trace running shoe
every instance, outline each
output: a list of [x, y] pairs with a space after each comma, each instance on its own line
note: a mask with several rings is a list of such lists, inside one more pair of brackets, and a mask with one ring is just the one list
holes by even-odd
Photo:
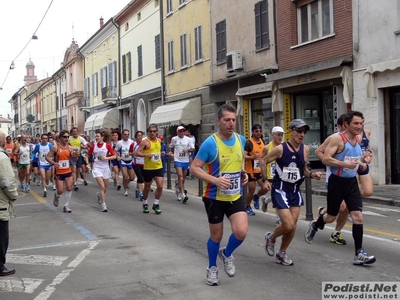
[[152, 208], [155, 212], [157, 214], [161, 214], [162, 211], [161, 210], [159, 204], [153, 204]]
[[254, 208], [258, 210], [260, 207], [260, 203], [259, 198], [256, 194], [252, 196], [254, 197], [253, 198]]
[[47, 197], [47, 193], [48, 194], [46, 189], [45, 191], [44, 189], [43, 197]]
[[207, 277], [206, 281], [207, 285], [211, 286], [215, 286], [219, 285], [218, 274], [218, 268], [215, 266], [214, 266], [210, 268], [207, 268]]
[[114, 177], [114, 187], [117, 187], [117, 182]]
[[293, 261], [287, 256], [286, 252], [276, 253], [276, 263], [281, 264], [286, 266], [290, 266], [293, 265]]
[[85, 179], [84, 181], [84, 185], [87, 186], [88, 184], [88, 183]]
[[186, 204], [189, 198], [188, 197], [186, 193], [181, 195], [183, 196], [183, 204]]
[[36, 176], [33, 176], [32, 181], [34, 184], [36, 181]]
[[56, 186], [54, 184], [53, 186], [53, 190], [55, 191], [56, 190]]
[[223, 261], [224, 265], [224, 269], [225, 271], [228, 276], [233, 277], [235, 274], [234, 258], [232, 254], [230, 257], [226, 257], [225, 254], [225, 247], [224, 247], [219, 250], [219, 256], [222, 261]]
[[135, 192], [135, 197], [138, 198], [139, 198], [139, 191], [136, 187]]
[[357, 265], [370, 264], [374, 263], [376, 260], [376, 259], [373, 255], [369, 256], [367, 252], [362, 248], [354, 258], [353, 263], [353, 265]]
[[269, 256], [273, 256], [275, 253], [275, 241], [273, 242], [271, 238], [271, 234], [272, 233], [268, 232], [265, 235], [265, 239], [266, 243], [265, 247], [266, 251]]
[[73, 185], [74, 190], [77, 191], [79, 189], [76, 183]]
[[101, 205], [102, 203], [100, 197], [100, 193], [98, 192], [96, 193], [98, 204]]
[[102, 205], [102, 210], [100, 211], [105, 212], [109, 211], [107, 209], [107, 207], [105, 203], [104, 202]]
[[72, 211], [68, 206], [64, 206], [63, 208], [63, 212], [66, 213], [71, 213]]
[[121, 189], [121, 185], [119, 183], [117, 186], [117, 190], [120, 190]]
[[21, 190], [21, 191], [25, 191], [25, 187], [24, 184], [21, 183], [21, 188], [20, 186]]
[[140, 201], [143, 201], [143, 193], [141, 192], [140, 191], [139, 196]]
[[40, 186], [41, 185], [41, 181], [40, 180], [37, 182], [37, 186]]
[[309, 227], [306, 233], [305, 234], [305, 241], [310, 244], [311, 244], [315, 235], [317, 231], [317, 229], [315, 227], [315, 221], [311, 221], [309, 224]]
[[[318, 207], [318, 217], [323, 216], [325, 213], [325, 207], [321, 206], [322, 207]], [[325, 225], [324, 223], [323, 225], [318, 228], [322, 230], [323, 230]]]
[[253, 215], [251, 216], [255, 215], [255, 213], [250, 206], [247, 206], [246, 209], [246, 211], [248, 215]]
[[271, 203], [271, 198], [264, 195], [259, 198], [259, 199], [261, 202], [261, 208], [263, 212], [267, 212], [268, 208], [268, 205], [270, 201]]
[[124, 195], [125, 196], [127, 197], [128, 196], [128, 192], [129, 191], [125, 190]]
[[346, 245], [346, 240], [343, 239], [340, 231], [338, 232], [332, 232], [331, 236], [330, 237], [330, 242], [340, 245]]
[[143, 213], [149, 213], [149, 211], [148, 204], [143, 204]]
[[56, 207], [58, 207], [59, 203], [59, 200], [60, 196], [59, 196], [55, 193], [54, 192], [53, 205]]
[[25, 188], [26, 191], [30, 191], [30, 186], [28, 183]]
[[177, 201], [181, 201], [182, 199], [182, 194], [179, 193], [177, 199]]

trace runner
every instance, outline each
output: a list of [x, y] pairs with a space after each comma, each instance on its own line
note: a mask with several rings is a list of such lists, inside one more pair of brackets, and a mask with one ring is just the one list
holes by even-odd
[[[73, 150], [77, 151], [78, 155], [78, 158], [76, 162], [73, 160], [70, 161], [70, 165], [72, 166], [73, 182], [74, 182], [73, 187], [76, 192], [79, 188], [77, 184], [77, 180], [80, 174], [80, 170], [82, 163], [83, 159], [81, 154], [82, 148], [87, 148], [87, 141], [82, 137], [78, 134], [78, 129], [77, 127], [73, 127], [70, 131], [69, 145], [72, 146]], [[86, 173], [81, 172], [85, 187], [87, 184], [86, 177]]]
[[18, 177], [20, 181], [21, 185], [20, 184], [21, 191], [30, 191], [30, 187], [29, 183], [30, 177], [31, 162], [30, 164], [31, 152], [31, 148], [29, 144], [27, 144], [27, 137], [24, 133], [21, 137], [21, 144], [17, 145], [15, 150], [14, 153], [15, 156], [18, 156]]
[[39, 187], [41, 183], [40, 180], [41, 177], [39, 169], [39, 153], [33, 153], [37, 145], [39, 145], [40, 141], [40, 138], [35, 138], [33, 143], [29, 146], [31, 146], [31, 151], [32, 155], [31, 160], [31, 175], [32, 183], [38, 182], [37, 183]]
[[143, 177], [144, 179], [145, 185], [143, 193], [143, 213], [149, 213], [148, 204], [148, 196], [151, 186], [153, 180], [155, 180], [157, 187], [155, 192], [155, 196], [154, 203], [152, 207], [156, 214], [161, 214], [161, 209], [159, 203], [160, 199], [162, 195], [163, 184], [164, 182], [163, 177], [161, 155], [166, 154], [161, 151], [161, 145], [160, 141], [157, 137], [158, 133], [158, 127], [154, 124], [150, 124], [147, 131], [148, 135], [145, 139], [142, 140], [136, 152], [136, 156], [140, 157], [144, 157]]
[[78, 151], [74, 150], [68, 143], [70, 136], [68, 130], [64, 130], [60, 132], [59, 137], [60, 141], [56, 144], [54, 144], [46, 156], [46, 161], [53, 165], [55, 169], [55, 173], [54, 178], [55, 178], [56, 190], [54, 194], [53, 202], [54, 206], [58, 207], [59, 203], [59, 198], [64, 193], [64, 186], [66, 190], [65, 197], [65, 203], [63, 209], [63, 213], [71, 213], [72, 211], [69, 206], [71, 200], [72, 192], [73, 179], [72, 174], [72, 169], [70, 165], [70, 158], [77, 162], [78, 158]]
[[88, 154], [90, 157], [93, 153], [93, 166], [92, 175], [96, 180], [99, 186], [99, 192], [97, 192], [97, 198], [98, 202], [102, 207], [102, 212], [108, 212], [105, 199], [105, 194], [107, 190], [108, 185], [111, 174], [109, 166], [109, 161], [115, 159], [116, 155], [110, 143], [112, 138], [111, 133], [106, 130], [97, 130], [96, 132], [95, 139], [96, 143], [90, 147]]
[[136, 152], [142, 140], [144, 132], [140, 131], [135, 132], [135, 143], [132, 143], [130, 147], [130, 153], [133, 157], [133, 161], [132, 163], [137, 179], [137, 183], [135, 191], [135, 196], [141, 200], [139, 201], [143, 201], [144, 180], [143, 177], [144, 158], [136, 155]]
[[356, 176], [358, 168], [365, 170], [367, 165], [372, 159], [372, 154], [368, 152], [362, 153], [357, 137], [362, 131], [364, 119], [363, 114], [357, 111], [352, 111], [346, 114], [344, 123], [346, 128], [345, 132], [330, 136], [330, 141], [325, 150], [323, 159], [323, 163], [331, 167], [331, 174], [328, 181], [327, 212], [322, 215], [315, 221], [310, 222], [309, 228], [305, 234], [305, 241], [310, 244], [313, 240], [318, 229], [323, 229], [325, 224], [334, 222], [338, 213], [342, 201], [345, 201], [353, 221], [353, 226], [352, 231], [355, 249], [355, 254], [353, 262], [354, 265], [372, 264], [377, 260], [373, 255], [368, 255], [363, 246], [363, 225], [362, 200]]
[[128, 196], [128, 191], [130, 187], [129, 183], [135, 179], [135, 173], [133, 169], [132, 162], [132, 157], [129, 152], [130, 147], [133, 142], [133, 140], [129, 138], [130, 134], [129, 130], [123, 128], [122, 135], [122, 140], [118, 141], [118, 142], [115, 148], [115, 151], [117, 155], [117, 159], [120, 163], [120, 167], [123, 178], [124, 196]]
[[52, 147], [52, 146], [53, 145], [48, 142], [48, 135], [46, 134], [42, 134], [41, 137], [41, 143], [37, 144], [33, 152], [33, 156], [38, 156], [39, 168], [39, 172], [40, 172], [43, 190], [43, 197], [47, 197], [48, 193], [47, 192], [47, 186], [49, 183], [52, 173], [52, 169], [51, 171], [52, 166], [46, 159], [47, 154], [48, 154]]
[[[244, 200], [241, 195], [242, 185], [247, 184], [248, 178], [244, 168], [244, 159], [243, 154], [245, 142], [245, 138], [234, 132], [236, 124], [236, 110], [232, 105], [224, 104], [218, 110], [216, 122], [218, 126], [218, 131], [206, 139], [202, 144], [192, 164], [191, 169], [192, 174], [199, 179], [206, 182], [203, 193], [203, 201], [208, 218], [210, 235], [207, 244], [208, 257], [209, 261], [207, 271], [206, 283], [211, 286], [219, 284], [217, 262], [218, 255], [223, 263], [226, 274], [230, 277], [235, 276], [235, 269], [233, 253], [242, 243], [246, 237], [248, 230], [248, 216], [245, 210]], [[232, 233], [230, 236], [226, 247], [220, 248], [220, 244], [223, 237], [223, 222], [225, 214], [231, 223]]]
[[[112, 169], [114, 176], [113, 174], [114, 187], [116, 187], [118, 191], [119, 190], [121, 189], [119, 174], [120, 174], [120, 168], [118, 159], [114, 159], [110, 161]], [[113, 139], [111, 143], [113, 149], [115, 152], [115, 148], [119, 140], [120, 142], [121, 138], [121, 134], [119, 130], [114, 130], [112, 133], [112, 137]]]
[[[310, 151], [309, 146], [302, 144], [307, 132], [310, 128], [302, 119], [295, 119], [290, 122], [289, 126], [290, 140], [274, 148], [263, 158], [262, 169], [262, 174], [265, 174], [266, 164], [276, 161], [275, 170], [275, 174], [273, 178], [271, 194], [273, 205], [277, 210], [281, 224], [277, 224], [273, 232], [267, 232], [265, 235], [266, 244], [265, 248], [268, 256], [274, 256], [276, 239], [282, 235], [282, 240], [279, 252], [276, 253], [276, 263], [288, 266], [293, 265], [293, 261], [287, 256], [287, 250], [295, 234], [297, 222], [300, 212], [300, 208], [304, 203], [300, 190], [300, 186], [305, 177], [321, 180], [321, 172], [311, 172], [307, 167], [306, 163], [308, 159]], [[272, 185], [264, 178], [266, 189]]]
[[13, 167], [15, 165], [14, 160], [14, 150], [15, 145], [13, 141], [12, 140], [11, 136], [7, 136], [6, 139], [5, 148], [4, 148], [6, 152], [9, 157], [12, 164]]
[[187, 172], [189, 168], [189, 157], [190, 153], [194, 152], [195, 148], [190, 138], [185, 135], [186, 129], [182, 126], [178, 126], [176, 130], [178, 135], [171, 138], [170, 149], [174, 149], [174, 152], [170, 151], [169, 156], [173, 158], [177, 176], [180, 194], [178, 196], [177, 201], [183, 201], [183, 203], [187, 203], [188, 197], [185, 191], [185, 185], [184, 187]]

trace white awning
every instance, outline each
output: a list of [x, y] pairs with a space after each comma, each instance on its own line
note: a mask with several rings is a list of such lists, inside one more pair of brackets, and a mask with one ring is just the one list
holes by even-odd
[[108, 110], [99, 112], [100, 113], [93, 114], [86, 120], [84, 128], [85, 131], [89, 131], [98, 129], [103, 128], [118, 128], [119, 124], [119, 112], [118, 108], [113, 108]]
[[397, 60], [388, 61], [369, 65], [363, 76], [363, 78], [367, 85], [367, 97], [370, 98], [376, 97], [376, 89], [374, 77], [374, 73], [381, 72], [390, 71], [388, 70], [392, 71], [400, 67], [400, 59], [395, 59]]
[[165, 127], [178, 125], [182, 124], [189, 125], [189, 124], [196, 125], [200, 124], [201, 118], [201, 101], [200, 97], [199, 97], [188, 100], [184, 100], [173, 103], [160, 106], [152, 113], [150, 120], [150, 124], [156, 124], [161, 127]]

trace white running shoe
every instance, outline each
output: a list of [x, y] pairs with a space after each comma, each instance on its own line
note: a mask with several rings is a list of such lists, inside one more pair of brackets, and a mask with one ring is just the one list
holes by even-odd
[[125, 196], [127, 197], [128, 195], [128, 190], [125, 190], [124, 195]]
[[226, 257], [225, 254], [225, 247], [224, 247], [219, 250], [219, 256], [222, 261], [223, 261], [224, 265], [224, 269], [225, 271], [228, 276], [233, 277], [235, 274], [234, 258], [232, 254], [230, 257]]
[[104, 202], [102, 205], [102, 210], [100, 211], [105, 212], [109, 211], [107, 209], [107, 207], [105, 203]]
[[212, 286], [214, 286], [219, 285], [218, 274], [218, 268], [215, 266], [214, 266], [210, 268], [207, 268], [207, 277], [206, 281], [207, 285]]
[[63, 208], [63, 212], [66, 213], [71, 213], [72, 211], [68, 206], [64, 206]]

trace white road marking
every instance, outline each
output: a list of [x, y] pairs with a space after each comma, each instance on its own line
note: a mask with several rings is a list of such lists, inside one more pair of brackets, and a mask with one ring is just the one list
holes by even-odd
[[11, 249], [8, 250], [8, 253], [13, 252], [27, 250], [39, 249], [46, 248], [62, 246], [71, 245], [76, 245], [84, 243], [89, 243], [89, 241], [85, 240], [81, 241], [70, 241], [54, 243], [47, 244], [43, 244], [27, 246], [19, 248], [15, 248]]
[[400, 209], [396, 209], [388, 207], [382, 207], [368, 206], [364, 206], [371, 209], [379, 210], [377, 211], [390, 212], [400, 212]]
[[363, 209], [362, 214], [365, 215], [378, 216], [383, 217], [387, 217], [387, 216], [377, 213], [370, 211], [364, 211]]
[[[40, 286], [40, 284], [44, 281], [43, 279], [23, 278], [12, 278], [8, 279], [0, 279], [0, 292], [15, 292], [32, 293], [34, 292], [36, 288]], [[8, 260], [8, 255], [7, 258]]]
[[35, 255], [31, 255], [17, 254], [9, 253], [7, 256], [7, 262], [15, 264], [39, 265], [56, 266], [61, 266], [64, 261], [69, 257], [67, 256], [55, 256]]
[[52, 294], [55, 290], [56, 286], [62, 283], [77, 266], [83, 261], [86, 256], [90, 254], [91, 250], [92, 250], [98, 245], [100, 241], [91, 241], [88, 247], [82, 251], [81, 252], [68, 266], [71, 269], [66, 269], [56, 276], [52, 283], [51, 283], [33, 300], [45, 300], [49, 299]]

